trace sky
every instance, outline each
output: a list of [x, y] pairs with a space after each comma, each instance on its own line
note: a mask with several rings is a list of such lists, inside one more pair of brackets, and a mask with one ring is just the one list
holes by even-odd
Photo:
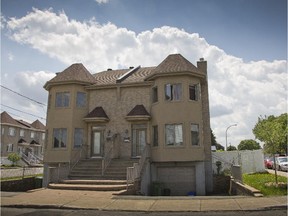
[[[172, 0], [60, 0], [1, 0], [1, 85], [6, 88], [1, 87], [1, 112], [6, 111], [16, 118], [32, 122], [37, 118], [45, 124], [47, 97], [47, 92], [42, 87], [47, 81], [54, 77], [56, 72], [62, 71], [73, 63], [80, 62], [93, 74], [110, 68], [127, 68], [131, 66], [156, 66], [170, 54], [180, 53], [194, 65], [203, 56], [208, 63], [208, 73], [211, 126], [218, 142], [225, 146], [226, 129], [237, 122], [237, 126], [228, 129], [228, 145], [237, 146], [241, 140], [255, 138], [252, 131], [260, 115], [279, 115], [287, 111], [287, 0]], [[12, 92], [9, 89], [37, 101], [37, 103]]]

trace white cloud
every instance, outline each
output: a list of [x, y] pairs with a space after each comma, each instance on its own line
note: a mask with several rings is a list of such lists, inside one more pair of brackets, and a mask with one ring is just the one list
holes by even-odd
[[[32, 12], [21, 18], [12, 18], [6, 23], [11, 33], [10, 37], [19, 43], [27, 44], [43, 53], [55, 58], [68, 65], [77, 62], [82, 62], [92, 73], [109, 68], [129, 67], [134, 65], [151, 66], [159, 64], [169, 53], [180, 53], [194, 64], [202, 56], [208, 61], [211, 120], [212, 128], [215, 132], [217, 139], [221, 144], [225, 145], [225, 130], [232, 123], [238, 122], [238, 126], [229, 130], [229, 139], [232, 145], [237, 145], [242, 139], [253, 138], [252, 131], [259, 115], [277, 115], [286, 112], [287, 75], [286, 60], [279, 60], [271, 62], [263, 61], [245, 63], [241, 58], [228, 55], [221, 49], [208, 43], [196, 33], [192, 34], [177, 28], [166, 26], [137, 34], [125, 28], [120, 28], [111, 23], [101, 24], [97, 23], [94, 18], [86, 22], [81, 22], [74, 20], [70, 20], [64, 12], [57, 14], [50, 9], [43, 11], [34, 8]], [[22, 73], [18, 79], [23, 79], [23, 89], [30, 87], [36, 82], [40, 76], [43, 81], [51, 78], [39, 72], [37, 73]], [[35, 89], [42, 88], [42, 86], [34, 84]]]
[[8, 53], [8, 59], [9, 61], [13, 61], [14, 59], [14, 55], [12, 53]]
[[98, 4], [102, 4], [103, 3], [104, 4], [109, 2], [109, 0], [95, 0]]

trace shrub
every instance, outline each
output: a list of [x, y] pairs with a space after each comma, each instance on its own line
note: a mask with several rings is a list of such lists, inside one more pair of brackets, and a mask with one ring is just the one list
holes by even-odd
[[12, 166], [15, 166], [16, 164], [21, 158], [17, 153], [10, 153], [8, 156], [8, 161], [9, 159], [12, 163]]

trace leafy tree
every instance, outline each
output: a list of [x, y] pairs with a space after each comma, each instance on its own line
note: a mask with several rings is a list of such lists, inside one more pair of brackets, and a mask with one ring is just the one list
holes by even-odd
[[231, 145], [227, 147], [227, 151], [234, 151], [238, 149], [234, 146]]
[[260, 144], [256, 141], [251, 139], [246, 139], [248, 140], [242, 140], [238, 146], [238, 150], [254, 150], [261, 149], [261, 148]]
[[216, 147], [216, 150], [224, 150], [225, 149], [224, 146], [223, 146], [216, 141], [216, 137], [213, 131], [212, 130], [211, 128], [211, 145]]
[[276, 154], [274, 153], [282, 154], [286, 154], [287, 152], [287, 138], [288, 134], [287, 121], [287, 113], [285, 113], [281, 115], [277, 117], [276, 117], [272, 115], [267, 117], [265, 115], [264, 119], [262, 116], [258, 118], [258, 121], [255, 126], [253, 130], [253, 133], [257, 139], [263, 142], [264, 142], [264, 151], [269, 154]]
[[[282, 153], [286, 154], [287, 152], [287, 138], [288, 134], [287, 121], [287, 113], [285, 113], [281, 115], [277, 117], [276, 117], [272, 115], [267, 117], [266, 115], [264, 118], [260, 116], [253, 130], [253, 133], [257, 139], [263, 142], [264, 142], [264, 151], [269, 154]], [[275, 181], [277, 185], [278, 183], [277, 172], [275, 168]], [[275, 162], [275, 156], [274, 158], [274, 164]]]
[[16, 164], [21, 158], [17, 153], [10, 153], [8, 156], [8, 161], [9, 159], [12, 163], [12, 166], [15, 166]]

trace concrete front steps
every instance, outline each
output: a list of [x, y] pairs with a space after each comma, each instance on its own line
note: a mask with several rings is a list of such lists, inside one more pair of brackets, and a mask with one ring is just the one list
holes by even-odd
[[126, 177], [127, 167], [132, 167], [134, 163], [138, 163], [138, 159], [112, 159], [110, 163], [106, 169], [104, 175], [102, 175], [102, 168], [101, 170], [102, 160], [100, 159], [86, 159], [80, 161], [70, 172], [68, 176], [69, 180], [63, 180], [58, 183], [49, 183], [48, 188], [54, 189], [77, 190], [105, 191], [122, 191], [128, 189], [132, 187], [130, 184], [127, 189]]
[[[80, 190], [99, 191], [119, 191], [126, 190], [127, 186], [126, 181], [116, 180], [64, 180], [59, 183], [50, 183], [48, 187], [48, 188], [52, 189], [71, 190]], [[130, 184], [129, 187], [131, 186]]]

